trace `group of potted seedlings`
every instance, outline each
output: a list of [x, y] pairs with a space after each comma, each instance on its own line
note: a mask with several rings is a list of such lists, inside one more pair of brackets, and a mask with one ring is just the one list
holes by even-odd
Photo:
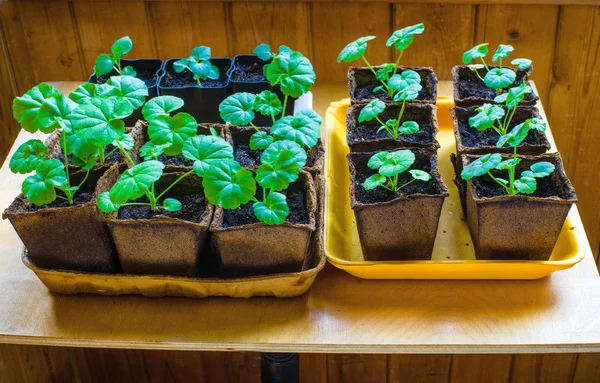
[[[254, 55], [245, 55], [237, 81], [248, 88], [224, 98], [209, 113], [216, 113], [226, 124], [203, 120], [199, 125], [191, 111], [199, 111], [195, 106], [186, 109], [187, 99], [163, 92], [162, 84], [174, 84], [196, 90], [221, 89], [226, 96], [232, 69], [220, 59], [210, 59], [210, 47], [196, 47], [189, 58], [168, 61], [164, 74], [154, 72], [151, 60], [121, 60], [133, 47], [128, 37], [116, 41], [110, 54], [99, 55], [91, 79], [66, 96], [45, 82], [13, 100], [13, 115], [26, 131], [50, 134], [46, 141], [31, 139], [20, 146], [8, 163], [12, 172], [30, 175], [22, 183], [22, 192], [4, 212], [25, 244], [29, 261], [41, 268], [107, 273], [207, 276], [205, 265], [217, 263], [218, 275], [248, 275], [301, 270], [309, 254], [317, 226], [323, 151], [320, 139], [321, 117], [311, 109], [289, 113], [288, 105], [310, 90], [316, 79], [309, 59], [283, 45], [274, 53], [265, 43], [258, 46]], [[191, 95], [191, 104], [207, 104]], [[135, 123], [130, 123], [137, 113], [142, 118]]]
[[[509, 45], [500, 45], [492, 57], [492, 65], [487, 65], [488, 44], [481, 44], [463, 53], [464, 65], [452, 68], [455, 107], [451, 110], [458, 154], [451, 157], [457, 176], [456, 182], [475, 248], [477, 259], [519, 259], [548, 260], [571, 205], [577, 201], [574, 190], [566, 176], [559, 153], [545, 154], [551, 146], [545, 135], [546, 125], [535, 105], [538, 100], [527, 79], [532, 69], [530, 60], [522, 58], [511, 60], [512, 68], [502, 63], [514, 49]], [[425, 31], [422, 23], [395, 31], [385, 44], [398, 50], [396, 62], [372, 67], [365, 57], [368, 43], [374, 36], [362, 37], [346, 46], [339, 55], [338, 61], [351, 62], [362, 60], [367, 67], [351, 67], [349, 71], [350, 106], [347, 111], [347, 142], [351, 152], [347, 157], [350, 170], [350, 201], [354, 213], [365, 260], [423, 260], [431, 258], [443, 201], [449, 194], [437, 171], [437, 162], [436, 77], [431, 68], [408, 68], [399, 65], [404, 52], [412, 43], [415, 36]]]

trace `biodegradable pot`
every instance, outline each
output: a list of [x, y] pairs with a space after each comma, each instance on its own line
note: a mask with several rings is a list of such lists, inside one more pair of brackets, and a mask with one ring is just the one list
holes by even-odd
[[[381, 125], [376, 119], [359, 123], [358, 117], [365, 103], [351, 105], [348, 109], [346, 125], [347, 131], [347, 142], [352, 152], [363, 152], [389, 150], [401, 148], [428, 148], [433, 151], [439, 148], [439, 144], [435, 138], [438, 131], [438, 124], [436, 114], [437, 108], [433, 104], [407, 103], [401, 122], [408, 121], [415, 121], [419, 126], [419, 132], [408, 135], [400, 135], [395, 141], [386, 130], [378, 131]], [[386, 108], [378, 117], [383, 121], [397, 117], [401, 109], [401, 104], [394, 104], [386, 103]]]
[[[243, 127], [228, 125], [226, 133], [234, 149], [234, 159], [244, 167], [253, 168], [260, 166], [260, 157], [264, 151], [261, 150], [250, 150], [249, 143], [251, 137], [256, 131], [253, 127], [249, 126]], [[310, 172], [312, 174], [322, 173], [324, 160], [324, 147], [320, 138], [316, 145], [306, 151], [307, 155], [307, 160], [303, 170]], [[270, 128], [266, 127], [259, 127], [259, 130], [269, 132]]]
[[[373, 94], [373, 89], [382, 84], [368, 67], [349, 67], [348, 79], [351, 103], [362, 102], [372, 101], [370, 100], [377, 98], [383, 101], [391, 101], [389, 96], [384, 90]], [[412, 70], [418, 73], [421, 78], [421, 84], [423, 88], [419, 93], [418, 98], [410, 103], [426, 103], [435, 104], [437, 97], [437, 86], [438, 80], [432, 68], [428, 67], [409, 67], [399, 66], [397, 73], [400, 73], [405, 70]], [[378, 70], [382, 66], [374, 66], [374, 71]]]
[[209, 61], [219, 69], [219, 80], [211, 80], [201, 81], [202, 87], [199, 87], [191, 72], [187, 69], [181, 73], [176, 73], [173, 67], [174, 62], [180, 59], [170, 59], [166, 61], [163, 74], [159, 80], [158, 91], [159, 95], [172, 95], [183, 99], [185, 103], [180, 111], [186, 112], [190, 114], [199, 122], [222, 122], [219, 112], [219, 104], [228, 96], [229, 78], [232, 62], [231, 58], [214, 58]]
[[[302, 171], [297, 181], [291, 184], [289, 189], [281, 193], [286, 194], [290, 208], [290, 216], [282, 225], [267, 225], [256, 220], [252, 213], [252, 201], [236, 210], [224, 210], [220, 207], [216, 208], [214, 217], [211, 227], [211, 242], [221, 260], [223, 268], [238, 274], [261, 274], [283, 272], [300, 271], [311, 246], [311, 241], [316, 225], [317, 196], [313, 179], [307, 172]], [[262, 191], [258, 189], [257, 194], [262, 200]]]
[[[268, 90], [275, 93], [283, 104], [284, 96], [279, 86], [272, 86], [263, 73], [263, 67], [272, 60], [266, 62], [260, 59], [256, 55], [244, 54], [241, 55], [236, 55], [233, 60], [232, 69], [230, 77], [230, 82], [231, 94], [242, 92], [248, 92], [254, 94], [258, 94], [264, 90]], [[271, 116], [264, 116], [259, 113], [255, 113], [255, 118], [253, 123], [258, 126], [271, 126], [273, 123]], [[294, 109], [295, 98], [289, 98], [286, 107], [285, 115], [293, 115]]]
[[[487, 87], [483, 81], [470, 69], [465, 65], [454, 66], [452, 70], [452, 77], [454, 85], [454, 102], [456, 106], [465, 107], [481, 105], [485, 103], [495, 103], [494, 100], [496, 93], [495, 89]], [[530, 85], [528, 79], [534, 66], [530, 66], [527, 70], [520, 70], [516, 71], [516, 78], [514, 83], [509, 86], [510, 88], [518, 86], [525, 81]], [[535, 105], [539, 98], [536, 94], [532, 93], [525, 96], [524, 100], [519, 105]], [[483, 79], [487, 71], [483, 68], [477, 71]], [[489, 66], [489, 68], [497, 68], [497, 66]], [[503, 90], [504, 94], [507, 90]]]
[[[363, 190], [364, 179], [377, 172], [367, 167], [368, 160], [375, 153], [351, 153], [347, 156], [350, 168], [350, 195], [351, 207], [354, 211], [360, 240], [365, 260], [370, 261], [393, 260], [427, 260], [431, 258], [443, 202], [450, 195], [437, 170], [437, 155], [423, 149], [412, 149], [416, 157], [415, 163], [410, 168], [423, 170], [431, 174], [433, 178], [428, 182], [416, 181], [394, 194], [381, 187], [370, 191]], [[411, 177], [408, 171], [399, 176], [399, 184], [407, 182]]]
[[[147, 100], [151, 99], [157, 96], [158, 82], [163, 70], [164, 62], [163, 60], [156, 58], [142, 58], [140, 59], [121, 59], [121, 67], [131, 66], [135, 69], [137, 73], [136, 77], [144, 81], [148, 89], [149, 97], [148, 95]], [[94, 69], [93, 74], [89, 77], [88, 82], [93, 83], [102, 84], [109, 80], [111, 76], [117, 76], [118, 74], [114, 69], [109, 73], [101, 76], [97, 76]], [[130, 127], [135, 125], [136, 121], [144, 119], [141, 113], [141, 108], [139, 108], [129, 117], [124, 120], [126, 126]]]
[[[523, 159], [516, 169], [516, 175], [529, 168], [533, 162], [546, 161], [555, 164], [555, 170], [550, 176], [537, 179], [537, 189], [534, 194], [510, 196], [488, 176], [476, 177], [466, 183], [466, 198], [467, 220], [475, 248], [477, 259], [534, 260], [548, 260], [560, 233], [570, 208], [577, 200], [574, 189], [565, 173], [560, 155], [556, 153], [534, 156], [518, 156]], [[479, 157], [465, 154], [462, 161], [466, 165]], [[513, 156], [503, 156], [508, 159]]]
[[[29, 259], [35, 266], [47, 269], [57, 269], [109, 273], [118, 272], [120, 268], [111, 236], [105, 224], [100, 221], [96, 204], [97, 194], [111, 189], [101, 176], [106, 172], [106, 168], [92, 169], [87, 179], [75, 195], [75, 205], [67, 205], [59, 198], [53, 203], [35, 209], [21, 193], [4, 212], [2, 218], [10, 221], [27, 249]], [[86, 172], [71, 173], [71, 183], [77, 185], [82, 181]], [[113, 164], [113, 170], [117, 172], [117, 166]]]
[[[115, 243], [123, 272], [130, 274], [154, 274], [188, 276], [193, 276], [197, 275], [214, 208], [204, 200], [201, 179], [192, 174], [181, 181], [169, 191], [165, 197], [174, 197], [182, 201], [184, 214], [192, 213], [196, 215], [196, 220], [192, 222], [181, 218], [180, 212], [170, 213], [162, 212], [158, 215], [150, 217], [146, 213], [150, 210], [143, 207], [127, 207], [128, 211], [122, 207], [119, 211], [103, 215], [107, 223]], [[157, 193], [184, 173], [177, 172], [166, 172], [160, 180], [156, 183]], [[118, 173], [112, 168], [106, 173], [106, 178], [112, 186], [118, 180]], [[204, 206], [200, 205], [199, 212], [192, 212], [197, 203], [197, 197], [185, 200], [186, 196], [201, 195]]]

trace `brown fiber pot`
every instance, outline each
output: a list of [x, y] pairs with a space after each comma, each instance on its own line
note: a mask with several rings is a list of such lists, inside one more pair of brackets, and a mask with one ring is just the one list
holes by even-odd
[[[454, 85], [454, 102], [456, 106], [465, 107], [481, 105], [485, 103], [495, 103], [493, 99], [496, 95], [495, 90], [487, 87], [481, 79], [465, 65], [461, 65], [452, 67], [452, 77]], [[527, 70], [517, 70], [515, 82], [509, 86], [514, 87], [518, 86], [525, 81], [530, 85], [528, 78], [534, 68], [531, 65]], [[540, 98], [533, 93], [527, 95], [520, 105], [535, 105]], [[486, 70], [482, 68], [479, 72], [482, 78], [485, 76]], [[489, 68], [497, 68], [497, 66], [489, 66]]]
[[[389, 96], [384, 90], [373, 94], [373, 89], [381, 84], [372, 71], [367, 67], [350, 67], [348, 74], [348, 82], [350, 93], [351, 102], [353, 103], [370, 101], [375, 98], [385, 101], [391, 101]], [[398, 68], [397, 74], [405, 70], [412, 70], [416, 72], [420, 75], [422, 88], [416, 100], [410, 103], [426, 103], [435, 104], [437, 97], [437, 86], [438, 80], [432, 68], [428, 67], [406, 67], [402, 66]], [[376, 71], [382, 66], [376, 66], [372, 68]]]
[[[533, 162], [546, 161], [555, 164], [555, 170], [551, 176], [538, 179], [538, 189], [550, 188], [558, 196], [522, 195], [510, 196], [506, 195], [485, 197], [481, 192], [484, 182], [494, 183], [485, 176], [475, 178], [467, 182], [466, 198], [467, 220], [475, 248], [477, 259], [548, 260], [560, 233], [564, 222], [571, 207], [577, 200], [574, 189], [565, 173], [560, 155], [556, 153], [537, 156], [518, 156], [524, 160], [517, 166], [516, 174], [530, 167]], [[478, 156], [465, 155], [462, 160], [466, 165], [478, 157]]]
[[416, 160], [411, 169], [418, 169], [426, 171], [432, 175], [432, 179], [425, 184], [425, 189], [394, 196], [390, 195], [391, 199], [384, 202], [373, 202], [367, 199], [369, 195], [373, 196], [376, 191], [365, 192], [362, 185], [365, 179], [376, 171], [367, 168], [368, 159], [375, 153], [349, 153], [348, 158], [350, 169], [350, 195], [351, 207], [354, 211], [364, 257], [367, 261], [392, 260], [427, 260], [431, 258], [442, 207], [444, 199], [450, 195], [437, 170], [437, 155], [422, 149], [412, 149], [416, 156]]
[[312, 240], [316, 225], [317, 195], [313, 179], [307, 172], [302, 171], [297, 182], [304, 189], [308, 216], [308, 223], [300, 224], [285, 222], [280, 225], [267, 225], [261, 222], [236, 226], [224, 226], [224, 210], [217, 206], [211, 228], [211, 241], [213, 246], [221, 260], [224, 269], [239, 270], [245, 273], [263, 274], [277, 272], [299, 271], [302, 267], [311, 245]]
[[[381, 125], [377, 120], [358, 122], [358, 117], [365, 103], [351, 105], [348, 109], [346, 116], [347, 142], [352, 152], [365, 152], [387, 150], [392, 150], [400, 148], [428, 148], [433, 151], [440, 147], [435, 137], [438, 133], [437, 106], [430, 104], [406, 104], [401, 122], [413, 120], [419, 125], [419, 131], [413, 134], [405, 135], [400, 135], [395, 140], [385, 131], [377, 132]], [[392, 118], [397, 118], [400, 111], [401, 105], [397, 104], [386, 103], [386, 107], [379, 117], [384, 122]]]
[[[107, 227], [100, 219], [96, 204], [97, 194], [109, 190], [110, 186], [104, 182], [102, 176], [105, 172], [106, 168], [92, 169], [81, 190], [85, 191], [88, 187], [93, 194], [89, 202], [78, 205], [66, 207], [49, 207], [30, 212], [26, 210], [29, 203], [21, 193], [4, 212], [1, 218], [9, 219], [28, 251], [28, 257], [35, 266], [48, 269], [59, 269], [94, 272], [111, 273], [119, 271], [119, 263], [114, 249], [114, 245]], [[72, 184], [79, 184], [83, 179], [85, 172], [77, 172], [70, 175]]]
[[[193, 276], [197, 274], [214, 209], [208, 202], [199, 222], [192, 222], [176, 218], [164, 216], [158, 216], [148, 219], [119, 219], [117, 212], [104, 215], [115, 243], [123, 272], [130, 274], [151, 274]], [[181, 195], [191, 190], [197, 192], [202, 190], [201, 179], [192, 174], [178, 183], [167, 196], [175, 194]], [[176, 172], [166, 172], [156, 184], [157, 190], [161, 190], [161, 186], [167, 186], [183, 173]], [[117, 172], [112, 169], [105, 176], [112, 186], [118, 178]]]

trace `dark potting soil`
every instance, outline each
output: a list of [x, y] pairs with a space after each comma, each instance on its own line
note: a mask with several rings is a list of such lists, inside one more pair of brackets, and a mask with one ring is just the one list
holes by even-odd
[[[492, 128], [482, 132], [470, 126], [468, 122], [469, 118], [477, 114], [474, 107], [470, 108], [455, 108], [456, 116], [458, 120], [459, 132], [463, 146], [468, 147], [495, 146], [499, 136]], [[530, 118], [540, 118], [537, 108], [531, 107], [518, 107], [509, 125], [509, 131], [517, 125]], [[527, 136], [523, 143], [535, 146], [543, 146], [547, 145], [549, 149], [549, 143], [544, 133], [532, 129]]]
[[[180, 219], [191, 222], [199, 223], [206, 208], [206, 201], [202, 192], [198, 194], [193, 194], [179, 195], [175, 194], [166, 196], [165, 198], [177, 198], [182, 204], [182, 209], [175, 212], [168, 212], [162, 209], [153, 212], [149, 206], [124, 206], [119, 209], [118, 214], [118, 219], [149, 219], [160, 216]], [[137, 200], [140, 202], [147, 202], [146, 198]], [[158, 204], [162, 204], [161, 200]]]
[[[372, 91], [377, 87], [383, 85], [368, 68], [356, 68], [354, 73], [356, 88], [353, 95], [352, 95], [354, 99], [366, 99], [377, 98], [383, 101], [389, 101], [391, 100], [387, 92], [381, 90], [375, 93]], [[420, 74], [422, 88], [417, 97], [417, 101], [429, 100], [433, 100], [433, 95], [429, 94], [427, 84], [429, 80], [430, 71], [423, 70], [419, 70], [416, 72]], [[378, 66], [373, 69], [377, 70]], [[401, 73], [400, 69], [397, 73]], [[404, 68], [405, 70], [409, 68]]]
[[165, 154], [161, 154], [157, 159], [165, 165], [186, 166], [193, 166], [193, 161], [187, 159], [181, 154], [179, 154], [175, 156], [169, 156]]
[[237, 58], [235, 62], [236, 69], [232, 72], [232, 80], [239, 82], [266, 82], [267, 80], [263, 72], [263, 67], [269, 62], [262, 61], [257, 57], [247, 56]]
[[[135, 77], [141, 80], [145, 83], [147, 87], [151, 87], [156, 85], [158, 78], [156, 71], [146, 70], [140, 70], [136, 69], [137, 73]], [[114, 69], [106, 75], [96, 76], [96, 80], [95, 83], [100, 84], [104, 84], [109, 80], [111, 76], [119, 76], [118, 72]]]
[[[263, 152], [260, 150], [251, 150], [249, 146], [249, 141], [250, 137], [254, 132], [254, 130], [247, 132], [241, 132], [232, 135], [234, 151], [234, 159], [244, 167], [252, 167], [260, 165], [260, 158]], [[307, 157], [305, 168], [314, 166], [318, 152], [316, 147], [321, 143], [320, 142], [314, 147], [306, 151]]]
[[[486, 86], [484, 82], [472, 71], [465, 67], [460, 67], [458, 73], [458, 86], [460, 98], [475, 97], [489, 100], [493, 100], [497, 95], [495, 90]], [[514, 83], [509, 86], [512, 88], [520, 85], [524, 82], [525, 71], [517, 71], [517, 75]], [[479, 75], [483, 78], [487, 72], [484, 67], [483, 69], [478, 70]], [[531, 93], [525, 96], [525, 100], [530, 101], [534, 99]], [[490, 66], [490, 69], [496, 67]], [[506, 93], [505, 89], [502, 93]]]
[[[296, 224], [308, 224], [308, 209], [306, 203], [305, 183], [299, 180], [289, 185], [289, 189], [279, 192], [285, 195], [290, 212], [285, 222]], [[229, 227], [240, 226], [259, 222], [254, 215], [253, 210], [253, 201], [233, 210], [224, 210], [224, 214], [222, 226]], [[256, 197], [259, 201], [263, 199], [263, 192], [259, 185], [257, 189]]]
[[[116, 150], [112, 153], [109, 155], [110, 152], [116, 148], [112, 145], [110, 145], [105, 148], [104, 155], [105, 153], [105, 158], [104, 163], [117, 163], [121, 161], [121, 155], [120, 150]], [[59, 152], [56, 157], [56, 158], [62, 162], [64, 162], [64, 155], [62, 151], [62, 149], [61, 148]], [[72, 155], [68, 155], [68, 163], [72, 165]]]
[[[364, 204], [371, 204], [390, 201], [404, 195], [424, 194], [433, 195], [443, 193], [437, 179], [433, 178], [426, 182], [417, 180], [406, 186], [396, 193], [394, 193], [382, 187], [379, 187], [368, 191], [363, 188], [363, 184], [366, 179], [378, 171], [371, 169], [367, 166], [369, 158], [375, 153], [354, 153], [350, 155], [356, 170], [356, 177], [352, 180], [357, 201]], [[431, 175], [431, 158], [429, 152], [422, 150], [417, 151], [413, 150], [416, 157], [414, 164], [406, 171], [398, 176], [398, 184], [401, 185], [412, 179], [409, 170], [416, 169], [425, 171]]]
[[[177, 88], [190, 87], [197, 87], [198, 84], [194, 77], [193, 73], [188, 70], [178, 73], [174, 72], [171, 67], [165, 75], [163, 81], [161, 81], [161, 87]], [[227, 76], [226, 71], [219, 70], [219, 79], [215, 80], [208, 79], [206, 80], [201, 80], [201, 87], [206, 88], [224, 88], [227, 84]]]

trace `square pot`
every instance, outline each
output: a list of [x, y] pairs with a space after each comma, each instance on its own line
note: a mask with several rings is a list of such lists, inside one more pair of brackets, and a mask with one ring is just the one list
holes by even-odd
[[[377, 132], [381, 125], [376, 119], [359, 123], [358, 117], [365, 103], [351, 105], [348, 109], [346, 122], [347, 132], [347, 142], [352, 152], [364, 152], [390, 150], [401, 148], [427, 148], [433, 151], [440, 147], [435, 137], [438, 133], [437, 108], [434, 104], [407, 103], [401, 122], [412, 120], [418, 123], [420, 128], [417, 133], [408, 135], [401, 135], [395, 140], [384, 130]], [[384, 122], [392, 118], [397, 118], [401, 108], [401, 104], [391, 103], [386, 103], [386, 109], [378, 116]]]
[[[310, 248], [313, 235], [316, 225], [317, 195], [312, 177], [306, 172], [302, 171], [297, 181], [291, 184], [289, 189], [283, 192], [288, 198], [288, 204], [292, 205], [292, 201], [296, 201], [293, 205], [288, 219], [282, 225], [267, 225], [258, 221], [253, 217], [245, 222], [239, 217], [246, 213], [247, 218], [252, 214], [252, 202], [241, 207], [235, 211], [224, 210], [220, 207], [216, 208], [214, 217], [211, 227], [211, 242], [221, 260], [223, 268], [228, 269], [229, 273], [246, 274], [259, 274], [300, 271]], [[295, 223], [288, 221], [292, 217], [301, 218]], [[262, 195], [262, 191], [258, 190], [257, 195]]]
[[[433, 178], [425, 183], [417, 181], [407, 186], [396, 195], [382, 188], [366, 191], [362, 186], [365, 179], [376, 172], [367, 166], [368, 160], [375, 153], [351, 153], [347, 156], [350, 168], [350, 203], [355, 215], [360, 240], [365, 260], [369, 261], [392, 260], [429, 260], [432, 254], [442, 207], [444, 199], [450, 195], [437, 170], [437, 155], [423, 149], [410, 149], [415, 153], [416, 159], [411, 169], [419, 169], [430, 173]], [[406, 171], [401, 177], [399, 182], [405, 182], [412, 177]]]
[[[10, 221], [27, 249], [29, 258], [35, 266], [48, 269], [57, 269], [107, 273], [118, 272], [120, 269], [113, 242], [107, 227], [100, 219], [96, 205], [97, 195], [102, 192], [109, 190], [110, 186], [103, 181], [102, 175], [106, 172], [106, 168], [92, 169], [87, 179], [75, 197], [75, 202], [82, 202], [72, 206], [53, 203], [52, 205], [34, 209], [24, 195], [20, 194], [4, 212], [2, 218]], [[70, 175], [72, 184], [79, 184], [85, 176], [85, 172], [77, 172]], [[117, 172], [117, 166], [113, 164], [113, 170]]]
[[[391, 101], [389, 95], [384, 91], [380, 91], [374, 94], [373, 89], [382, 84], [368, 67], [349, 67], [348, 79], [351, 103], [362, 102], [367, 102], [377, 98], [383, 101]], [[438, 80], [432, 68], [428, 67], [411, 67], [399, 66], [397, 73], [400, 73], [405, 70], [412, 70], [418, 73], [421, 78], [421, 84], [423, 88], [419, 94], [417, 99], [409, 103], [426, 103], [435, 104], [437, 97], [437, 86]], [[376, 71], [382, 66], [376, 66], [372, 68]]]
[[185, 103], [180, 111], [186, 112], [192, 115], [199, 123], [208, 122], [217, 123], [222, 122], [219, 112], [219, 104], [228, 96], [229, 78], [232, 62], [231, 58], [214, 58], [209, 61], [219, 69], [219, 79], [202, 81], [203, 87], [198, 87], [196, 82], [193, 78], [193, 75], [188, 69], [181, 73], [176, 73], [173, 67], [174, 62], [180, 59], [170, 59], [166, 61], [163, 74], [159, 80], [158, 91], [159, 95], [172, 95], [183, 99]]
[[[183, 198], [193, 193], [200, 196], [204, 204], [203, 212], [201, 204], [198, 212], [194, 212], [197, 220], [191, 221], [183, 219], [179, 216], [179, 212], [169, 213], [148, 217], [135, 206], [136, 210], [127, 210], [122, 207], [119, 211], [103, 215], [107, 223], [115, 243], [123, 272], [130, 274], [152, 274], [190, 276], [198, 275], [198, 267], [204, 254], [205, 244], [214, 209], [204, 198], [201, 180], [193, 173], [178, 183], [166, 196], [178, 198], [184, 206], [181, 212], [189, 212], [197, 204], [196, 199], [190, 198], [187, 202]], [[166, 172], [156, 184], [157, 192], [167, 186], [183, 173], [177, 172]], [[105, 175], [111, 186], [118, 180], [118, 173], [112, 169]], [[140, 216], [145, 218], [136, 218]]]
[[[536, 156], [518, 156], [523, 159], [517, 167], [516, 175], [529, 168], [533, 162], [546, 161], [555, 164], [555, 170], [550, 176], [537, 179], [538, 185], [535, 194], [510, 196], [498, 192], [502, 187], [495, 187], [495, 182], [488, 176], [476, 177], [466, 183], [466, 197], [467, 219], [474, 245], [477, 259], [548, 260], [551, 254], [571, 206], [577, 201], [574, 189], [565, 173], [561, 158], [558, 152]], [[462, 159], [465, 165], [478, 158], [478, 156], [466, 155]]]
[[[496, 94], [495, 90], [487, 87], [483, 81], [472, 71], [465, 65], [452, 67], [452, 77], [454, 85], [454, 101], [456, 106], [465, 107], [481, 105], [485, 103], [495, 103], [493, 99], [495, 98]], [[527, 70], [518, 70], [516, 73], [516, 81], [509, 87], [517, 87], [525, 81], [530, 85], [528, 79], [534, 66], [530, 66]], [[520, 105], [535, 105], [539, 98], [536, 94], [532, 93], [527, 95]], [[482, 78], [485, 76], [486, 70], [481, 68], [478, 72]], [[489, 66], [489, 68], [497, 68], [497, 66]], [[507, 91], [503, 89], [503, 94]]]
[[[259, 59], [256, 55], [248, 54], [243, 54], [234, 56], [230, 78], [230, 86], [231, 90], [230, 95], [240, 92], [248, 92], [256, 95], [264, 90], [268, 90], [276, 94], [283, 104], [284, 96], [278, 85], [273, 88], [263, 73], [263, 66], [273, 60], [266, 62]], [[273, 122], [271, 116], [264, 116], [259, 113], [255, 113], [255, 118], [253, 122], [256, 126], [272, 126]], [[294, 103], [297, 98], [289, 98], [286, 107], [285, 115], [293, 115], [294, 111]]]
[[[142, 58], [138, 59], [121, 59], [121, 67], [131, 66], [135, 69], [137, 73], [136, 77], [144, 81], [148, 89], [149, 95], [146, 100], [149, 100], [157, 96], [158, 82], [163, 70], [164, 62], [163, 60], [156, 58]], [[88, 80], [89, 83], [103, 84], [111, 78], [109, 77], [119, 75], [114, 69], [110, 73], [100, 76], [96, 76], [95, 70]], [[137, 121], [143, 119], [140, 107], [129, 117], [124, 120], [126, 126], [130, 127], [134, 126]]]

